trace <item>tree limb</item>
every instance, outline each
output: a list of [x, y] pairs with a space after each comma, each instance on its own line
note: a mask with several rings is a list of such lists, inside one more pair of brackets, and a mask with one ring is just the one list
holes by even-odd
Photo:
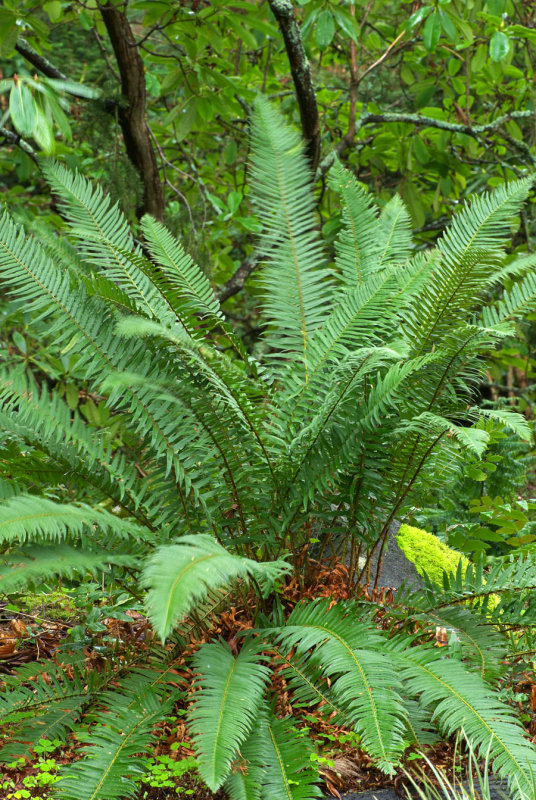
[[17, 146], [31, 158], [35, 161], [37, 160], [37, 156], [34, 150], [29, 143], [28, 143], [20, 136], [4, 127], [0, 127], [0, 135], [7, 143]]
[[320, 159], [321, 138], [320, 133], [320, 124], [315, 92], [312, 80], [310, 65], [306, 55], [299, 27], [294, 15], [293, 8], [290, 0], [269, 0], [270, 7], [277, 21], [283, 36], [296, 93], [300, 114], [302, 134], [306, 142], [306, 153], [315, 173]]
[[250, 274], [254, 271], [259, 264], [258, 259], [253, 255], [247, 257], [236, 271], [224, 285], [218, 295], [219, 302], [222, 303], [239, 292], [243, 287]]
[[[488, 123], [477, 125], [454, 123], [413, 113], [386, 112], [382, 113], [364, 112], [357, 121], [355, 128], [355, 135], [365, 125], [371, 123], [406, 123], [413, 124], [419, 127], [431, 127], [455, 133], [461, 133], [476, 138], [485, 133], [497, 129], [507, 121], [535, 117], [535, 112], [531, 110], [510, 112]], [[331, 167], [336, 156], [348, 148], [353, 143], [347, 137], [343, 137], [333, 150], [322, 161], [319, 166], [318, 171], [321, 175], [325, 174]], [[527, 144], [506, 134], [507, 141], [514, 147], [528, 157], [532, 165], [536, 165], [536, 158], [531, 152]]]
[[36, 68], [49, 78], [61, 80], [67, 80], [67, 76], [54, 66], [50, 61], [40, 54], [23, 38], [19, 38], [15, 46], [16, 51], [30, 62]]
[[[145, 118], [146, 95], [143, 63], [135, 45], [135, 41], [125, 14], [109, 2], [99, 8], [108, 32], [120, 71], [122, 92], [127, 104], [123, 107], [112, 101], [104, 101], [103, 106], [105, 111], [118, 116], [125, 144], [127, 155], [139, 174], [144, 188], [143, 204], [137, 211], [139, 216], [149, 213], [162, 220], [164, 213], [164, 200], [155, 156]], [[31, 64], [49, 78], [66, 81], [68, 77], [46, 58], [40, 54], [23, 38], [19, 38], [15, 46], [17, 51]], [[6, 132], [2, 132], [6, 139], [13, 141]], [[70, 88], [69, 93], [77, 97], [76, 92]], [[14, 142], [23, 148], [30, 154], [20, 142]], [[86, 94], [80, 94], [80, 98], [87, 99]]]

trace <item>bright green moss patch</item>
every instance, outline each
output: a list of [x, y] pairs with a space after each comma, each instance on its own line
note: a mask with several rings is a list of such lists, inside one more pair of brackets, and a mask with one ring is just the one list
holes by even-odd
[[421, 576], [425, 573], [435, 583], [441, 586], [443, 582], [443, 571], [450, 573], [456, 573], [460, 559], [462, 563], [462, 569], [464, 576], [470, 563], [466, 556], [449, 547], [439, 540], [435, 535], [423, 530], [404, 524], [400, 527], [397, 537], [398, 544], [408, 559], [415, 565], [417, 571]]
[[49, 593], [26, 593], [20, 596], [18, 605], [23, 608], [31, 615], [38, 617], [42, 617], [53, 620], [64, 621], [72, 620], [76, 616], [77, 610], [75, 603], [70, 596], [60, 591], [53, 591]]

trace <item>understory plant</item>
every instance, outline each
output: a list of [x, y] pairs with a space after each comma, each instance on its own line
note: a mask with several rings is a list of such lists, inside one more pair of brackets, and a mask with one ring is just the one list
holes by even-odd
[[[408, 213], [398, 196], [379, 209], [351, 174], [336, 163], [330, 174], [330, 189], [341, 201], [340, 231], [332, 254], [322, 244], [309, 170], [299, 138], [266, 102], [259, 101], [251, 129], [250, 196], [262, 228], [258, 243], [261, 342], [249, 351], [225, 318], [208, 279], [160, 221], [144, 217], [138, 242], [117, 207], [85, 178], [50, 160], [41, 164], [66, 224], [60, 236], [46, 230], [30, 236], [4, 213], [0, 222], [0, 273], [3, 291], [24, 311], [28, 326], [47, 327], [47, 348], [69, 364], [70, 376], [109, 418], [120, 417], [123, 435], [81, 417], [51, 383], [30, 378], [23, 365], [4, 370], [0, 384], [0, 418], [9, 459], [1, 458], [0, 540], [3, 552], [0, 591], [7, 593], [59, 576], [74, 582], [89, 573], [146, 597], [147, 614], [163, 642], [224, 604], [226, 595], [251, 606], [253, 625], [230, 646], [221, 639], [203, 643], [192, 658], [195, 677], [188, 719], [200, 776], [213, 792], [223, 786], [231, 800], [305, 800], [320, 795], [308, 739], [296, 730], [296, 719], [281, 714], [273, 675], [282, 677], [297, 708], [309, 708], [354, 732], [380, 769], [393, 775], [408, 747], [463, 729], [474, 747], [518, 793], [532, 786], [536, 754], [511, 710], [493, 687], [505, 668], [509, 628], [534, 624], [529, 591], [536, 586], [536, 556], [528, 549], [511, 552], [484, 577], [481, 565], [402, 596], [377, 625], [378, 605], [361, 600], [356, 585], [368, 577], [377, 586], [371, 557], [383, 550], [391, 523], [405, 515], [423, 494], [455, 478], [467, 454], [481, 458], [494, 427], [525, 439], [529, 434], [525, 419], [510, 411], [482, 411], [473, 405], [473, 388], [485, 366], [486, 354], [512, 332], [516, 319], [536, 304], [535, 256], [507, 258], [505, 249], [515, 218], [533, 183], [528, 177], [481, 196], [460, 211], [432, 250], [414, 251]], [[58, 658], [41, 681], [39, 665], [27, 666], [10, 678], [0, 701], [0, 721], [12, 734], [0, 757], [10, 759], [30, 754], [34, 738], [62, 739], [71, 728], [84, 743], [84, 758], [62, 769], [54, 796], [77, 800], [134, 797], [155, 729], [177, 699], [164, 649], [161, 663], [128, 668], [127, 659], [99, 672]], [[299, 603], [291, 611], [278, 593], [290, 577], [302, 584], [314, 563], [337, 552], [348, 560], [350, 599], [333, 603], [326, 599]], [[456, 633], [456, 648], [435, 647], [435, 625]], [[515, 277], [513, 287], [490, 306], [483, 301], [506, 276]], [[502, 597], [490, 611], [489, 594]]]

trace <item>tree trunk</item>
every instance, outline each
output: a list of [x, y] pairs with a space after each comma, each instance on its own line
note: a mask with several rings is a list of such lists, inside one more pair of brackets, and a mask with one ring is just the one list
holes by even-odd
[[146, 95], [144, 66], [126, 15], [120, 6], [115, 6], [112, 1], [98, 6], [111, 42], [119, 69], [124, 104], [120, 105], [118, 115], [128, 157], [139, 173], [143, 184], [143, 203], [137, 211], [138, 216], [148, 213], [159, 219], [164, 217], [164, 201], [155, 154], [146, 120]]

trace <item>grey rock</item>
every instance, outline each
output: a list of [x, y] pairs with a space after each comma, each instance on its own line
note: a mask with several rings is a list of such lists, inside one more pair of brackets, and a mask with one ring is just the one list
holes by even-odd
[[[386, 542], [384, 547], [381, 564], [380, 575], [378, 582], [378, 587], [387, 587], [397, 590], [404, 584], [409, 588], [421, 588], [424, 584], [413, 563], [409, 561], [397, 542], [397, 536], [400, 526], [399, 522], [394, 521], [390, 525]], [[372, 583], [376, 574], [379, 557], [379, 548], [376, 549], [371, 559], [371, 569]], [[365, 577], [361, 583], [365, 583]]]

